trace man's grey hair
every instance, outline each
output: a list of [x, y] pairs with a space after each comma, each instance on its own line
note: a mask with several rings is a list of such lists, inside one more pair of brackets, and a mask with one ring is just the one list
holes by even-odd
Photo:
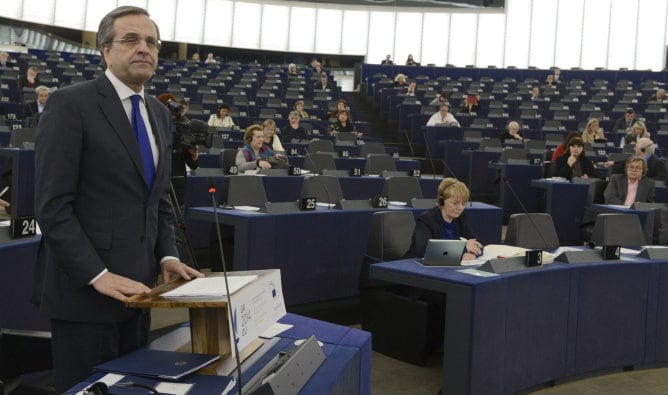
[[39, 95], [39, 93], [43, 91], [50, 92], [50, 89], [47, 87], [43, 85], [40, 85], [35, 88], [35, 94], [38, 95]]

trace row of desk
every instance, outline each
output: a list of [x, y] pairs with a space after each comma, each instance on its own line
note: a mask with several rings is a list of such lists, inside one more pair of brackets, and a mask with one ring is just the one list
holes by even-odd
[[[367, 158], [351, 156], [359, 156], [361, 150], [360, 146], [340, 146], [334, 146], [337, 153], [347, 151], [351, 157], [334, 157], [335, 167], [339, 170], [349, 170], [354, 168], [358, 168], [364, 170]], [[220, 153], [214, 154], [201, 154], [199, 160], [201, 168], [221, 168]], [[421, 161], [410, 159], [396, 159], [395, 164], [398, 171], [421, 170]], [[303, 168], [305, 159], [305, 156], [288, 156], [288, 162], [293, 166]], [[301, 154], [306, 154], [306, 146], [302, 144], [283, 144], [287, 151], [293, 146], [299, 147]], [[397, 148], [385, 149], [391, 154], [397, 152]], [[228, 147], [226, 144], [226, 148], [239, 148], [241, 145], [237, 147]]]
[[[207, 189], [212, 179], [215, 183], [217, 190], [215, 198], [217, 202], [224, 202], [226, 194], [224, 182], [224, 176], [209, 177], [196, 175], [188, 177], [187, 189], [185, 199], [185, 207], [210, 206], [212, 201]], [[293, 202], [299, 200], [304, 178], [303, 176], [261, 176], [269, 202]], [[344, 199], [353, 200], [368, 199], [372, 197], [382, 195], [384, 179], [380, 177], [365, 177], [340, 177], [339, 181]], [[200, 248], [208, 246], [209, 238], [209, 226], [195, 222], [187, 217], [187, 225], [192, 237], [193, 247]], [[420, 184], [424, 198], [436, 198], [436, 191], [441, 178], [420, 178]], [[366, 239], [366, 234], [362, 238]]]
[[[315, 212], [300, 212], [281, 214], [271, 214], [232, 210], [217, 210], [216, 214], [220, 224], [234, 226], [234, 270], [250, 270], [276, 268], [281, 269], [284, 297], [288, 306], [334, 299], [356, 297], [359, 293], [359, 278], [366, 249], [371, 216], [376, 210], [337, 210], [318, 207]], [[471, 227], [484, 244], [501, 242], [502, 211], [497, 207], [482, 203], [473, 202], [466, 210], [467, 218]], [[188, 210], [188, 220], [213, 223], [215, 219], [213, 208], [197, 207]], [[417, 217], [423, 209], [390, 207], [395, 210], [409, 210]]]
[[489, 277], [466, 274], [453, 267], [425, 267], [411, 260], [388, 262], [371, 265], [371, 278], [397, 283], [446, 294], [442, 392], [446, 394], [509, 394], [555, 380], [607, 369], [668, 361], [668, 262], [635, 258], [635, 260], [581, 264], [554, 263], [540, 267]]
[[[279, 322], [293, 327], [278, 335], [278, 342], [263, 345], [256, 353], [264, 353], [257, 359], [244, 362], [242, 370], [243, 383], [248, 383], [273, 357], [280, 353], [289, 351], [295, 344], [295, 340], [306, 339], [313, 334], [322, 344], [322, 350], [326, 357], [323, 363], [300, 391], [302, 395], [341, 394], [350, 394], [369, 395], [371, 391], [371, 334], [357, 329], [337, 325], [288, 313]], [[153, 341], [147, 347], [151, 349], [170, 351], [176, 351], [189, 340], [189, 327], [183, 326]], [[74, 395], [101, 379], [104, 373], [95, 373], [65, 393]], [[210, 393], [202, 392], [196, 384], [192, 389], [192, 394], [210, 395]], [[156, 384], [155, 380], [147, 379], [145, 383], [152, 386]], [[198, 382], [185, 377], [184, 382]], [[224, 388], [214, 388], [220, 393]]]

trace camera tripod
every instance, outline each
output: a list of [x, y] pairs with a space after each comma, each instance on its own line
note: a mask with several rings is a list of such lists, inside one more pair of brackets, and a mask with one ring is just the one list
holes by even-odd
[[170, 180], [170, 199], [175, 225], [175, 229], [176, 243], [178, 247], [183, 247], [189, 258], [187, 263], [192, 267], [199, 270], [199, 266], [196, 259], [185, 220], [173, 183]]

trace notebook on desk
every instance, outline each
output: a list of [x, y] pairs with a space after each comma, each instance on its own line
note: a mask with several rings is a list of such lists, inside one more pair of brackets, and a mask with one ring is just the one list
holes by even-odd
[[146, 348], [141, 348], [130, 353], [110, 361], [101, 364], [94, 367], [96, 371], [135, 375], [165, 380], [178, 380], [191, 373], [207, 365], [220, 359], [220, 355], [213, 355], [155, 350]]
[[467, 240], [452, 240], [430, 239], [427, 244], [424, 257], [419, 262], [426, 266], [460, 266]]

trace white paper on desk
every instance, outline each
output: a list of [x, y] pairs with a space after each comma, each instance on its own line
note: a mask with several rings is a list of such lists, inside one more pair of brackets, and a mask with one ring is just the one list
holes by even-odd
[[[170, 291], [161, 295], [165, 297], [218, 297], [227, 296], [224, 277], [205, 277], [194, 279]], [[228, 281], [231, 293], [233, 294], [240, 289], [257, 278], [257, 275], [252, 275], [248, 276], [228, 276]]]
[[195, 385], [193, 384], [184, 383], [168, 382], [159, 382], [155, 387], [155, 389], [158, 393], [162, 394], [179, 395], [183, 395], [187, 394], [190, 389]]
[[472, 268], [467, 268], [465, 269], [458, 270], [458, 272], [472, 275], [482, 277], [490, 277], [496, 276], [500, 275], [495, 273], [482, 271]]
[[320, 202], [316, 202], [316, 205], [321, 207], [332, 208], [336, 206], [336, 204], [332, 203]]
[[[528, 249], [520, 247], [500, 244], [491, 244], [484, 246], [483, 254], [474, 261], [483, 261], [477, 264], [481, 264], [491, 259], [515, 257], [518, 256], [524, 256], [524, 254]], [[542, 264], [548, 264], [553, 262], [555, 254], [543, 250]], [[462, 261], [463, 266], [465, 262], [473, 262], [471, 261]]]
[[550, 177], [548, 178], [543, 178], [542, 180], [546, 181], [557, 182], [567, 182], [569, 181], [565, 178], [561, 177]]
[[276, 322], [266, 329], [259, 337], [268, 339], [272, 338], [289, 329], [293, 327], [293, 325], [288, 324], [284, 324]]
[[254, 206], [241, 205], [237, 206], [234, 206], [234, 209], [242, 211], [259, 211], [260, 209], [261, 208]]

